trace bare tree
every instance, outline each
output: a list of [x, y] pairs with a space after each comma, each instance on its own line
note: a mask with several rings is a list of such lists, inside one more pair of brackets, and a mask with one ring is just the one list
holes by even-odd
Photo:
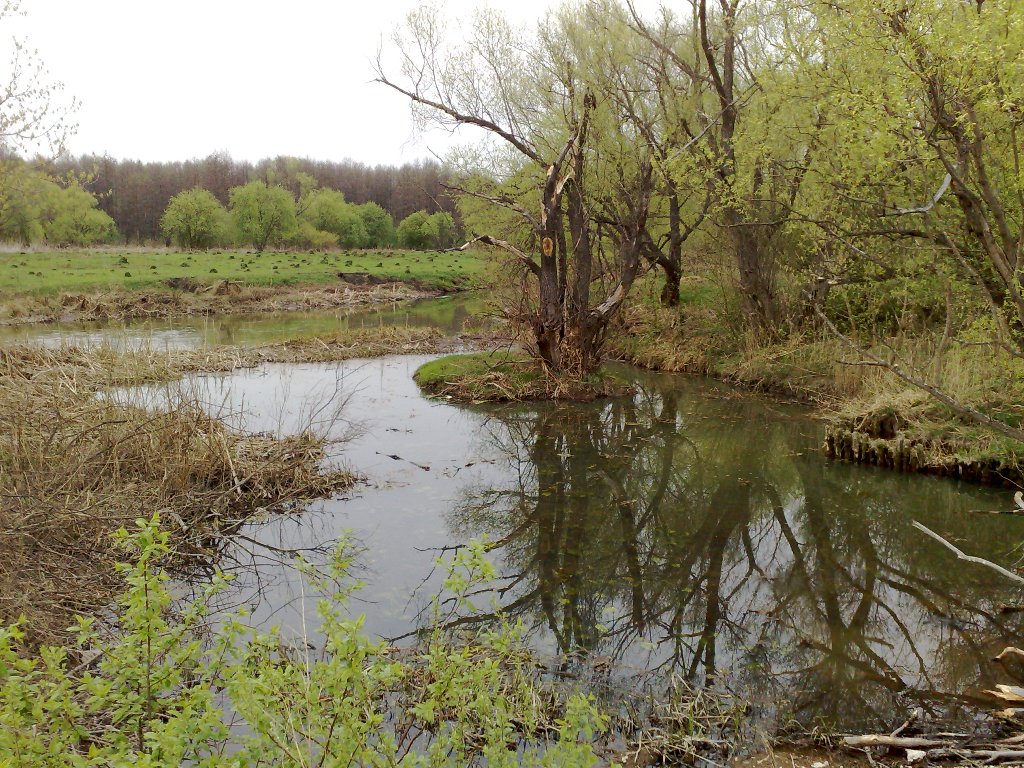
[[[454, 44], [432, 8], [414, 12], [395, 40], [402, 63], [400, 80], [389, 76], [380, 56], [377, 63], [377, 80], [409, 98], [421, 119], [453, 129], [467, 125], [482, 130], [493, 142], [510, 150], [508, 165], [496, 173], [532, 170], [537, 180], [533, 193], [539, 204], [533, 209], [495, 195], [490, 202], [513, 209], [532, 234], [532, 253], [487, 233], [477, 234], [470, 242], [487, 244], [511, 253], [535, 281], [538, 304], [523, 318], [531, 329], [537, 353], [549, 370], [583, 376], [599, 366], [601, 349], [610, 319], [621, 306], [639, 272], [651, 192], [642, 182], [650, 173], [642, 164], [622, 171], [641, 182], [641, 193], [620, 206], [609, 230], [616, 250], [602, 300], [592, 301], [592, 285], [604, 275], [595, 252], [595, 222], [587, 192], [602, 137], [593, 135], [607, 124], [598, 114], [604, 106], [581, 70], [573, 43], [572, 17], [566, 12], [546, 18], [532, 39], [513, 29], [501, 16], [491, 12], [477, 13], [470, 36]], [[496, 149], [492, 156], [505, 157]]]
[[[24, 40], [12, 38], [11, 53], [6, 80], [0, 80], [0, 148], [6, 152], [47, 149], [54, 155], [63, 150], [65, 141], [76, 129], [70, 119], [77, 106], [76, 100], [65, 101], [62, 96], [63, 83], [51, 79], [36, 50], [30, 48]], [[0, 7], [0, 23], [22, 14], [19, 0], [6, 0]]]

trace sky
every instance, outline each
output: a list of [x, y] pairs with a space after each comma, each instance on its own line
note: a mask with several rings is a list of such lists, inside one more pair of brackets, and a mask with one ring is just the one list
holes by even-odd
[[[67, 95], [81, 102], [75, 117], [79, 131], [67, 144], [73, 154], [91, 153], [148, 161], [183, 160], [225, 151], [239, 161], [286, 155], [328, 160], [352, 159], [371, 164], [397, 164], [445, 153], [453, 139], [442, 131], [416, 136], [406, 98], [373, 81], [372, 64], [382, 43], [387, 48], [394, 29], [419, 0], [87, 0], [21, 0], [22, 17], [0, 23], [0, 39], [19, 37], [35, 48], [54, 80], [63, 81]], [[533, 24], [556, 0], [519, 0], [494, 4], [516, 23]], [[486, 0], [446, 0], [444, 12], [463, 19]], [[656, 8], [656, 0], [639, 0], [638, 8]]]

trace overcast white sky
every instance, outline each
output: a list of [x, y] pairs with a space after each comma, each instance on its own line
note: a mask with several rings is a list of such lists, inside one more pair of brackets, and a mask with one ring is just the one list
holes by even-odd
[[[332, 160], [350, 158], [371, 164], [403, 162], [429, 156], [431, 150], [443, 152], [448, 144], [444, 134], [414, 139], [407, 102], [400, 95], [372, 82], [371, 63], [382, 40], [389, 45], [392, 30], [420, 0], [173, 0], [21, 0], [25, 18], [5, 21], [2, 38], [16, 34], [37, 49], [52, 76], [82, 103], [76, 118], [80, 129], [68, 146], [73, 153], [108, 153], [114, 157], [147, 160], [182, 160], [226, 149], [235, 159], [252, 160], [281, 154]], [[532, 23], [558, 0], [519, 0], [491, 3], [517, 22]], [[446, 13], [464, 17], [485, 0], [446, 0]], [[657, 0], [641, 0], [640, 9], [656, 8]]]

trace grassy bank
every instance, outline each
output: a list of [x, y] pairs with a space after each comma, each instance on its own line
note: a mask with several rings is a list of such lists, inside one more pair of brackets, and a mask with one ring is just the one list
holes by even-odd
[[[610, 353], [619, 359], [651, 369], [707, 375], [751, 389], [811, 404], [826, 421], [829, 438], [825, 448], [837, 458], [902, 470], [932, 473], [992, 483], [1014, 484], [1024, 480], [1024, 446], [1000, 436], [948, 408], [923, 391], [902, 382], [890, 372], [866, 360], [827, 329], [811, 325], [772, 344], [756, 341], [729, 312], [730, 293], [711, 282], [696, 279], [684, 285], [682, 305], [671, 309], [659, 307], [652, 289], [622, 315], [619, 333], [611, 334]], [[898, 359], [904, 370], [911, 370], [958, 401], [1007, 423], [1020, 423], [1024, 398], [1024, 362], [985, 343], [943, 343], [940, 332], [921, 331], [885, 337], [864, 333], [862, 344], [884, 359]]]
[[499, 351], [447, 356], [424, 364], [415, 372], [415, 380], [424, 389], [432, 394], [461, 402], [516, 402], [534, 400], [556, 400], [584, 402], [603, 397], [624, 394], [631, 390], [627, 384], [600, 372], [592, 375], [583, 381], [551, 374], [543, 369], [538, 360], [521, 353]]
[[431, 288], [452, 290], [465, 287], [484, 276], [489, 257], [476, 252], [458, 252], [448, 253], [394, 250], [363, 250], [320, 252], [268, 251], [261, 254], [244, 250], [224, 251], [218, 250], [187, 252], [157, 249], [128, 250], [108, 249], [0, 253], [0, 295], [19, 294], [151, 289], [163, 287], [172, 279], [212, 282], [226, 280], [257, 286], [308, 284], [336, 284], [341, 273], [357, 276], [366, 274], [378, 280], [415, 283]]
[[153, 249], [132, 251], [96, 249], [84, 251], [52, 251], [0, 253], [0, 322], [122, 319], [210, 313], [303, 310], [408, 299], [478, 287], [489, 279], [490, 258], [479, 252], [448, 253], [404, 251], [267, 252], [227, 251], [185, 252]]

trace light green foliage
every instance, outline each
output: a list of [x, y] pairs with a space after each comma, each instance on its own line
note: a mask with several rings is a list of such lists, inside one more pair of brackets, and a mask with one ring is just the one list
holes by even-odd
[[204, 249], [227, 242], [230, 226], [226, 211], [213, 194], [204, 189], [197, 187], [171, 197], [161, 221], [162, 230], [166, 236], [187, 250]]
[[338, 246], [338, 237], [333, 233], [321, 230], [306, 220], [300, 220], [296, 230], [289, 239], [289, 243], [302, 249], [327, 250]]
[[413, 213], [408, 216], [399, 224], [397, 234], [399, 242], [402, 246], [416, 250], [441, 249], [449, 247], [453, 244], [455, 234], [454, 223], [450, 214], [443, 212], [428, 214], [424, 209]]
[[[842, 249], [870, 273], [899, 267], [915, 281], [926, 282], [938, 272], [948, 280], [972, 282], [979, 298], [1009, 313], [1011, 326], [1024, 319], [1024, 297], [1013, 266], [1021, 256], [1020, 227], [1024, 181], [1020, 169], [1020, 105], [1024, 100], [1021, 59], [1024, 55], [1024, 7], [1011, 0], [997, 0], [976, 5], [944, 0], [920, 0], [907, 4], [848, 1], [815, 5], [815, 33], [830, 66], [808, 65], [802, 74], [803, 88], [814, 90], [819, 110], [828, 117], [826, 140], [830, 150], [821, 173], [821, 186], [835, 189], [830, 205], [812, 211], [812, 217], [830, 223], [825, 239], [834, 241], [836, 231], [863, 232], [852, 239], [860, 252]], [[941, 303], [941, 280], [932, 294]]]
[[45, 204], [43, 216], [43, 231], [46, 241], [51, 244], [63, 246], [72, 245], [84, 246], [108, 242], [116, 238], [116, 227], [111, 217], [97, 207], [98, 203], [94, 195], [74, 181], [65, 187], [50, 185]]
[[366, 234], [366, 247], [388, 247], [394, 244], [396, 236], [394, 221], [389, 213], [376, 203], [370, 202], [355, 207], [362, 221]]
[[[64, 648], [44, 648], [36, 659], [18, 653], [19, 627], [0, 629], [0, 766], [151, 767], [190, 764], [198, 768], [331, 765], [398, 766], [559, 766], [583, 768], [597, 762], [591, 744], [605, 724], [588, 699], [576, 695], [564, 700], [553, 738], [535, 736], [546, 706], [522, 643], [521, 626], [507, 624], [468, 642], [456, 644], [435, 628], [419, 653], [397, 654], [365, 635], [362, 618], [350, 618], [348, 599], [357, 586], [348, 578], [352, 549], [342, 542], [326, 575], [302, 565], [311, 585], [323, 595], [316, 608], [325, 645], [316, 653], [290, 647], [277, 632], [254, 633], [238, 618], [219, 619], [214, 637], [204, 638], [210, 599], [226, 585], [218, 574], [200, 599], [175, 611], [160, 560], [169, 553], [168, 537], [154, 521], [138, 520], [136, 532], [120, 534], [133, 559], [121, 568], [127, 586], [119, 604], [117, 637], [99, 631], [92, 619], [81, 619], [77, 628], [79, 652], [86, 660], [71, 662]], [[480, 542], [460, 553], [451, 565], [447, 585], [459, 606], [469, 606], [469, 594], [494, 572]], [[434, 615], [442, 615], [438, 598]]]
[[26, 246], [43, 239], [43, 219], [54, 185], [46, 176], [18, 159], [0, 160], [0, 239], [13, 241]]
[[433, 239], [433, 233], [430, 227], [429, 216], [426, 211], [422, 210], [411, 214], [399, 223], [397, 234], [399, 242], [402, 246], [413, 249], [422, 250], [431, 246]]
[[246, 242], [251, 243], [257, 252], [263, 252], [268, 245], [283, 241], [292, 235], [297, 227], [295, 200], [287, 190], [279, 186], [272, 186], [260, 181], [255, 181], [240, 187], [233, 188], [230, 192], [229, 208], [239, 232]]
[[337, 244], [345, 248], [359, 248], [368, 245], [367, 232], [356, 207], [346, 202], [343, 193], [329, 189], [317, 189], [303, 196], [301, 204], [302, 211], [301, 218], [316, 229], [333, 235]]

